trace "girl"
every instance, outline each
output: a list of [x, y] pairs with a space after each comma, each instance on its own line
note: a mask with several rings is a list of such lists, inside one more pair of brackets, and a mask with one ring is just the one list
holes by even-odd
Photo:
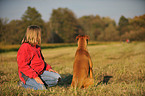
[[36, 90], [46, 90], [47, 85], [49, 87], [54, 86], [60, 81], [61, 77], [57, 72], [53, 70], [51, 66], [47, 64], [44, 60], [44, 58], [41, 52], [41, 47], [40, 49], [41, 41], [41, 31], [40, 27], [36, 26], [29, 26], [27, 29], [25, 36], [22, 41], [22, 44], [18, 51], [17, 56], [18, 70], [20, 81], [19, 80], [19, 85], [25, 88], [32, 88]]

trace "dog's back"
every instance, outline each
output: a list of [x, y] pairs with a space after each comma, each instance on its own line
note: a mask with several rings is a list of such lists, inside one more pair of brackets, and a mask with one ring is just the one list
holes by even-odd
[[90, 62], [90, 56], [86, 48], [87, 44], [87, 40], [86, 42], [87, 37], [85, 36], [81, 36], [80, 38], [79, 36], [78, 44], [78, 48], [75, 55], [75, 59], [73, 67], [73, 78], [71, 86], [77, 88], [75, 87], [82, 88], [88, 87], [88, 86], [93, 84], [94, 80], [92, 76], [92, 62]]

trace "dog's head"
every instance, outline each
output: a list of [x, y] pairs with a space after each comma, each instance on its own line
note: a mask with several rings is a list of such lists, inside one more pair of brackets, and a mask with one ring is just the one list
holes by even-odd
[[86, 47], [88, 43], [89, 37], [90, 36], [84, 35], [78, 35], [76, 38], [76, 39], [78, 42], [78, 46], [85, 46]]

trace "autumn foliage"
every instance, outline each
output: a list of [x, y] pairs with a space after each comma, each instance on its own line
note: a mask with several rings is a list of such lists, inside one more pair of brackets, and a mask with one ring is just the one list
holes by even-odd
[[50, 18], [48, 18], [49, 22], [44, 22], [40, 13], [34, 8], [28, 7], [24, 14], [22, 15], [21, 20], [13, 20], [7, 23], [7, 19], [1, 18], [0, 19], [0, 41], [1, 43], [12, 44], [20, 44], [23, 37], [25, 33], [27, 26], [32, 25], [37, 25], [41, 27], [42, 31], [42, 43], [63, 43], [68, 42], [66, 43], [74, 42], [75, 38], [78, 34], [85, 35], [89, 35], [91, 41], [123, 41], [127, 39], [129, 39], [132, 41], [141, 41], [145, 40], [145, 14], [140, 16], [137, 16], [133, 18], [127, 18], [123, 16], [121, 16], [118, 24], [112, 19], [108, 17], [100, 17], [99, 15], [93, 16], [94, 15], [84, 16], [77, 18], [75, 15], [71, 10], [67, 8], [62, 8], [54, 9], [53, 8], [52, 13]]

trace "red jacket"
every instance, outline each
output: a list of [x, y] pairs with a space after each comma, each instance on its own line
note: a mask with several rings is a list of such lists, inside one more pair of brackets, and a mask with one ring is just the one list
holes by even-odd
[[29, 78], [27, 77], [31, 78], [35, 78], [39, 76], [37, 75], [41, 75], [44, 71], [45, 70], [47, 70], [51, 68], [51, 66], [45, 63], [44, 60], [44, 59], [41, 52], [41, 48], [38, 46], [32, 46], [28, 43], [23, 43], [19, 49], [17, 55], [18, 71], [20, 80], [24, 83], [25, 83], [25, 81]]

